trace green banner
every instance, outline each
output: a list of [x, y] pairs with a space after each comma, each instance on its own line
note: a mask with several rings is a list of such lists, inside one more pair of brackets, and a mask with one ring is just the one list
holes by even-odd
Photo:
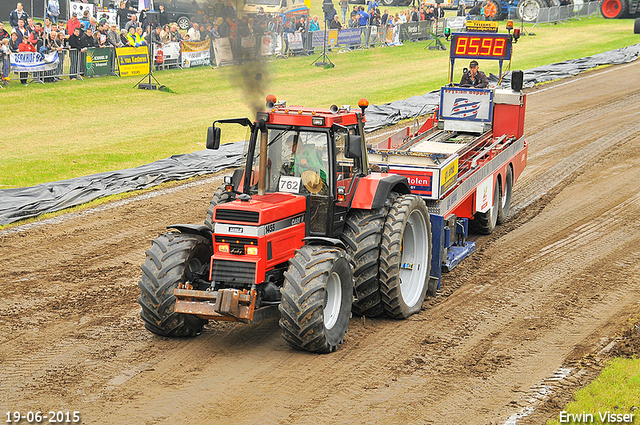
[[86, 69], [85, 76], [106, 75], [110, 74], [112, 68], [111, 57], [111, 48], [88, 48], [86, 52]]

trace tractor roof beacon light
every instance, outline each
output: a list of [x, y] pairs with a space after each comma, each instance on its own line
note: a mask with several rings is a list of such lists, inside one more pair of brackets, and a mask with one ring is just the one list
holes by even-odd
[[277, 99], [275, 95], [271, 94], [266, 96], [266, 105], [268, 109], [269, 109], [273, 108], [277, 101]]
[[361, 98], [358, 102], [358, 106], [361, 108], [363, 117], [365, 115], [365, 111], [369, 104], [368, 100], [364, 98]]
[[519, 28], [515, 28], [514, 31], [513, 35], [514, 39], [514, 42], [517, 42], [521, 34], [521, 30]]
[[506, 24], [506, 29], [510, 32], [514, 27], [513, 22], [512, 20], [508, 20]]

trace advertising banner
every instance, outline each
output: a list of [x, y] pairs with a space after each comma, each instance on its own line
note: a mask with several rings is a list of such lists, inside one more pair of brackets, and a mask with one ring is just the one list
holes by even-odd
[[108, 75], [111, 71], [111, 53], [110, 48], [88, 48], [85, 54], [86, 60], [86, 69], [85, 76], [104, 75]]
[[226, 38], [222, 38], [214, 40], [214, 51], [216, 63], [219, 67], [224, 61], [228, 63], [233, 61], [233, 56], [230, 44], [229, 39], [225, 37]]
[[274, 54], [275, 44], [270, 36], [263, 36], [259, 38], [261, 38], [260, 51], [260, 55], [263, 56], [268, 56]]
[[165, 61], [178, 61], [180, 54], [180, 42], [167, 42], [169, 43], [164, 43], [160, 49], [163, 53], [163, 57]]
[[96, 18], [99, 22], [103, 19], [107, 20], [107, 22], [111, 25], [117, 25], [117, 13], [115, 12], [111, 12], [105, 9], [103, 10], [98, 10], [96, 13]]
[[467, 31], [472, 32], [489, 32], [498, 33], [498, 27], [499, 21], [466, 21], [466, 27]]
[[413, 39], [425, 39], [429, 37], [431, 29], [431, 21], [421, 21], [419, 22], [410, 22], [404, 23], [400, 25], [400, 39], [401, 41]]
[[490, 122], [492, 119], [492, 105], [493, 91], [489, 90], [468, 88], [451, 88], [441, 87], [441, 108], [439, 111], [440, 119], [451, 120], [460, 120], [482, 122]]
[[77, 15], [78, 19], [82, 18], [85, 10], [89, 10], [89, 16], [94, 18], [94, 4], [89, 3], [85, 3], [78, 1], [69, 1], [69, 18], [75, 12]]
[[359, 45], [361, 42], [361, 32], [360, 28], [350, 28], [348, 29], [343, 29], [338, 32], [337, 43], [339, 45]]
[[55, 52], [44, 54], [33, 52], [19, 52], [10, 54], [11, 71], [16, 72], [36, 72], [57, 70], [59, 60], [58, 53]]
[[287, 36], [290, 50], [303, 50], [303, 45], [302, 34], [297, 32], [295, 33], [290, 33], [284, 34]]
[[182, 42], [182, 67], [189, 67], [205, 65], [210, 65], [211, 62], [210, 57], [210, 39], [206, 39], [205, 41], [195, 42]]
[[141, 47], [129, 47], [117, 48], [116, 51], [118, 62], [120, 76], [126, 76], [143, 75], [149, 72], [149, 65], [148, 50], [146, 46]]

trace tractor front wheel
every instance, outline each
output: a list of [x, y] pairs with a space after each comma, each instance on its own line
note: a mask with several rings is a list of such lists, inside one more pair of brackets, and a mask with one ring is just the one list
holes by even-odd
[[167, 233], [160, 236], [152, 242], [152, 247], [146, 251], [146, 262], [141, 266], [143, 273], [139, 282], [140, 292], [139, 303], [142, 307], [141, 316], [147, 329], [156, 335], [176, 337], [187, 337], [199, 335], [207, 321], [192, 315], [174, 312], [175, 302], [174, 289], [181, 283], [192, 281], [194, 277], [208, 276], [209, 262], [211, 255], [211, 243], [205, 238], [198, 235], [175, 233]]
[[289, 265], [281, 292], [282, 298], [279, 308], [281, 314], [280, 325], [284, 339], [292, 347], [312, 352], [327, 353], [335, 351], [346, 333], [350, 317], [353, 298], [353, 278], [347, 254], [343, 250], [331, 247], [306, 245], [297, 250]]
[[431, 259], [431, 228], [428, 211], [424, 202], [418, 195], [402, 195], [397, 198], [390, 208], [386, 219], [382, 236], [380, 259], [380, 290], [385, 311], [389, 316], [399, 319], [404, 319], [420, 311], [427, 291]]

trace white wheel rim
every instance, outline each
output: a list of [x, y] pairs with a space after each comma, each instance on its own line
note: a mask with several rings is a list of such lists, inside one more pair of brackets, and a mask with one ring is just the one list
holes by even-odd
[[414, 306], [421, 299], [426, 279], [428, 255], [428, 246], [425, 217], [420, 211], [414, 210], [409, 217], [403, 233], [400, 266], [400, 288], [402, 297], [406, 305], [410, 308]]
[[341, 308], [341, 280], [339, 275], [335, 272], [332, 272], [327, 281], [325, 293], [325, 306], [323, 312], [325, 329], [331, 329], [336, 324]]
[[520, 14], [524, 21], [530, 22], [536, 20], [539, 14], [540, 9], [540, 5], [534, 0], [526, 0], [519, 6], [520, 10]]

